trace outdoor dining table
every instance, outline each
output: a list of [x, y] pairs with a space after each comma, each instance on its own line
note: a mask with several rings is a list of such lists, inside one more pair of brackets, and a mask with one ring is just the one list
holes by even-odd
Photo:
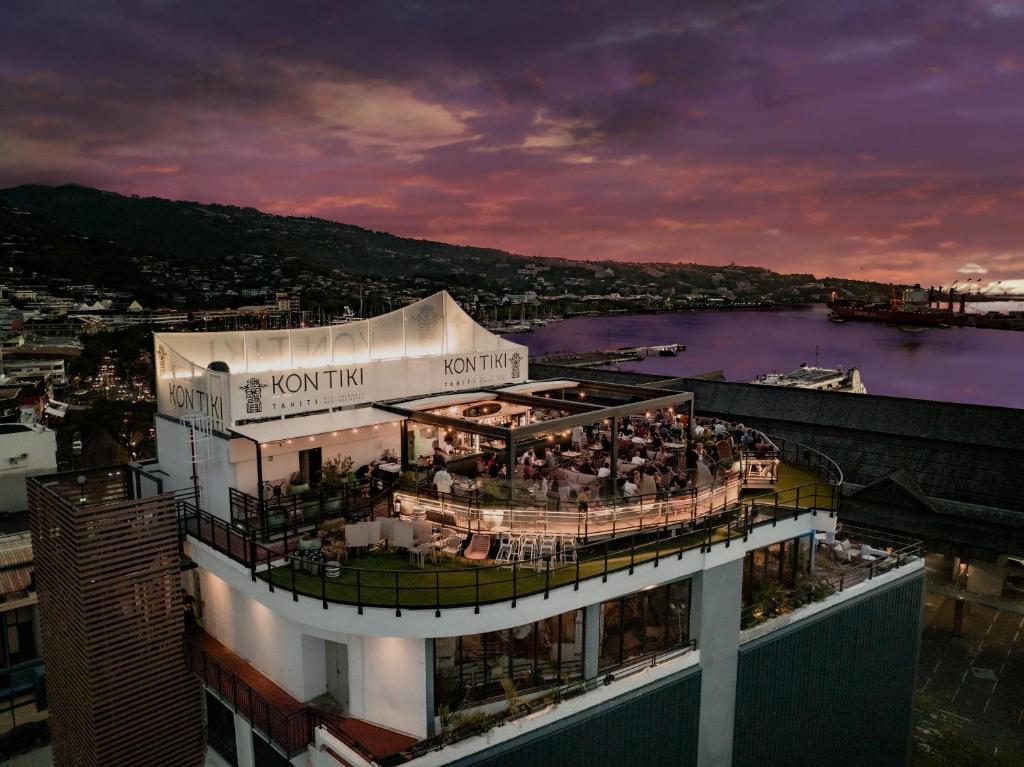
[[667, 449], [672, 450], [678, 450], [686, 448], [686, 443], [666, 442], [662, 442], [663, 446]]

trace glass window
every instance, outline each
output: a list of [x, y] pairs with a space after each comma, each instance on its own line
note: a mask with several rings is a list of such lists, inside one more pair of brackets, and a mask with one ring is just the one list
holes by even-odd
[[689, 640], [689, 619], [690, 581], [687, 579], [666, 584], [602, 603], [600, 633], [599, 670], [604, 671], [620, 666], [629, 660], [684, 644]]
[[503, 696], [502, 679], [513, 679], [518, 691], [524, 692], [546, 688], [582, 678], [583, 656], [583, 624], [582, 611], [574, 611], [502, 631], [435, 639], [434, 644], [436, 706], [446, 705], [452, 711]]

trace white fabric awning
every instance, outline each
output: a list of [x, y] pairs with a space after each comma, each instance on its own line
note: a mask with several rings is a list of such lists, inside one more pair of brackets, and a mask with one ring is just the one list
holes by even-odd
[[380, 426], [391, 423], [397, 424], [404, 419], [400, 416], [375, 407], [362, 407], [349, 410], [341, 410], [283, 419], [246, 424], [233, 427], [231, 432], [259, 442], [264, 443], [366, 427]]
[[490, 401], [495, 400], [494, 392], [470, 391], [472, 392], [457, 393], [433, 396], [415, 400], [396, 403], [399, 407], [409, 410], [421, 411], [477, 402]]

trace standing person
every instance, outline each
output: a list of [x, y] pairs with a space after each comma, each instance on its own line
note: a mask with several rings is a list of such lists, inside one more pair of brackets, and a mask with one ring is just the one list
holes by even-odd
[[699, 446], [699, 443], [690, 442], [685, 452], [685, 468], [688, 480], [691, 484], [695, 481], [697, 466], [699, 459], [699, 455], [696, 449], [695, 445]]
[[438, 495], [450, 495], [453, 485], [453, 479], [445, 466], [441, 466], [435, 474], [433, 480], [433, 484]]
[[640, 491], [640, 495], [654, 497], [657, 493], [657, 485], [654, 477], [655, 471], [654, 467], [648, 466], [641, 474], [639, 486]]
[[575, 452], [582, 452], [584, 444], [584, 432], [582, 424], [573, 427], [571, 434], [571, 438], [572, 450]]
[[589, 510], [590, 493], [591, 493], [589, 486], [583, 485], [585, 486], [580, 487], [578, 494], [578, 511], [581, 516], [585, 515]]

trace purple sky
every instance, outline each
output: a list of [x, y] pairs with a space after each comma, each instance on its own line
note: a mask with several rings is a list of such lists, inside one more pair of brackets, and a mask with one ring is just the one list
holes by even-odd
[[125, 192], [248, 205], [279, 213], [313, 214], [400, 234], [550, 256], [756, 264], [787, 271], [947, 284], [971, 276], [986, 281], [1024, 279], [1024, 0], [733, 2], [526, 2], [234, 2], [6, 0], [0, 35], [0, 184], [74, 181]]

